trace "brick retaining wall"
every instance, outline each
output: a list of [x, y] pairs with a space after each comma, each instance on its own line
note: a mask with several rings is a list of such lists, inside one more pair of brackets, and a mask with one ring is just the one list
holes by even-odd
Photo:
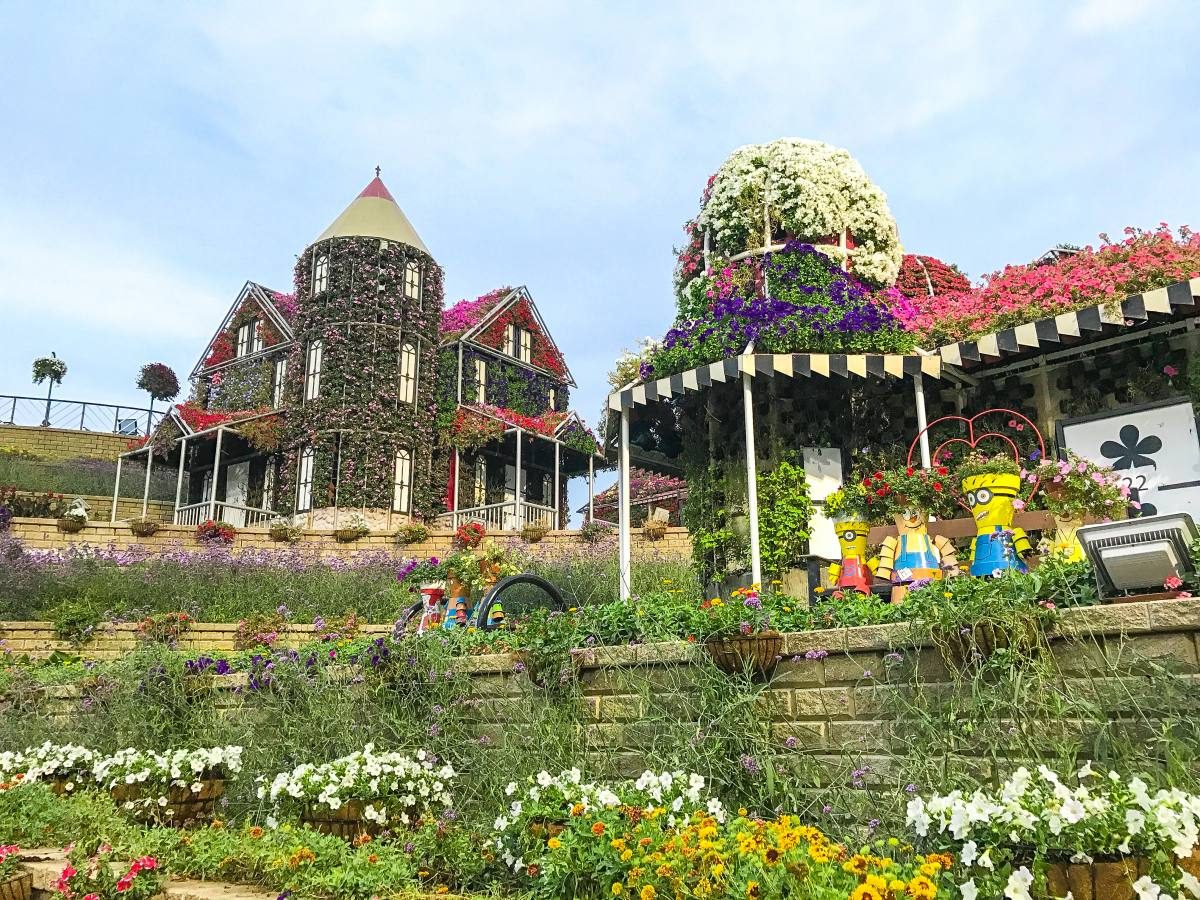
[[112, 433], [30, 426], [0, 425], [0, 447], [12, 447], [30, 452], [47, 459], [97, 458], [115, 461], [118, 455], [126, 451], [131, 437]]

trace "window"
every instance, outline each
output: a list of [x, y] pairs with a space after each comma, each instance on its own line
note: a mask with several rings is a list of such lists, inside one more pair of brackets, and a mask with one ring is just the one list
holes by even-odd
[[200, 502], [204, 503], [209, 501], [211, 497], [212, 487], [212, 481], [213, 475], [212, 470], [208, 470], [204, 474], [201, 487], [201, 493]]
[[476, 403], [482, 405], [487, 404], [487, 364], [486, 360], [477, 357], [475, 361]]
[[394, 465], [394, 473], [393, 512], [408, 512], [410, 499], [412, 476], [412, 458], [409, 450], [403, 448], [396, 451]]
[[404, 296], [408, 299], [413, 300], [420, 298], [420, 271], [419, 264], [415, 261], [409, 261], [406, 265], [405, 269]]
[[553, 484], [553, 477], [549, 474], [543, 474], [542, 483], [542, 494], [543, 504], [552, 507], [556, 505], [554, 497]]
[[251, 350], [252, 335], [254, 330], [254, 322], [250, 321], [241, 325], [238, 329], [237, 333], [236, 350], [236, 356], [241, 357], [247, 355]]
[[304, 397], [305, 402], [316, 399], [319, 395], [323, 354], [323, 341], [318, 339], [310, 342], [307, 357], [307, 362], [305, 374]]
[[523, 362], [530, 363], [532, 356], [532, 332], [526, 329], [517, 329], [519, 340], [519, 357]]
[[416, 404], [417, 358], [416, 348], [411, 344], [406, 342], [401, 345], [400, 356], [399, 387], [398, 395], [401, 403]]
[[519, 329], [514, 325], [510, 324], [505, 327], [505, 353], [510, 356], [516, 358], [518, 347], [517, 333]]
[[557, 410], [557, 396], [555, 388], [550, 388], [548, 392], [548, 403], [550, 410]]
[[273, 408], [280, 408], [283, 399], [287, 365], [287, 361], [286, 357], [281, 357], [275, 361], [273, 370], [272, 393], [272, 402]]
[[263, 330], [260, 323], [257, 320], [252, 323], [251, 353], [256, 353], [264, 349], [265, 343], [263, 334]]
[[297, 481], [297, 495], [296, 508], [297, 512], [309, 511], [312, 507], [312, 492], [315, 449], [310, 446], [304, 448], [300, 454]]
[[312, 292], [314, 296], [324, 291], [328, 288], [329, 276], [329, 262], [327, 254], [321, 254], [315, 259]]
[[276, 477], [276, 462], [272, 459], [268, 459], [264, 472], [261, 504], [261, 508], [266, 509], [272, 509], [274, 505]]
[[479, 456], [475, 462], [474, 501], [476, 506], [482, 506], [487, 504], [487, 462], [485, 457]]

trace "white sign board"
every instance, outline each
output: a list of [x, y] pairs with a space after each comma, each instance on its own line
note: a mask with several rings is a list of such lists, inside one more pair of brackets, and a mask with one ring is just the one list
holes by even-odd
[[1200, 446], [1193, 407], [1189, 401], [1171, 401], [1064, 421], [1058, 424], [1059, 445], [1082, 457], [1117, 470], [1142, 504], [1141, 514], [1189, 513], [1200, 522]]
[[[829, 494], [842, 487], [842, 454], [840, 448], [802, 448], [804, 469], [811, 499], [815, 501], [823, 501]], [[818, 506], [814, 510], [810, 523], [809, 554], [839, 561], [841, 554], [832, 521], [824, 516], [822, 507]]]

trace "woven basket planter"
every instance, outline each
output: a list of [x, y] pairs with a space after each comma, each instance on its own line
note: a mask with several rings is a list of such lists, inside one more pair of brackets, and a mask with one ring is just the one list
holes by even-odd
[[158, 532], [160, 528], [159, 523], [151, 521], [135, 521], [130, 523], [130, 530], [135, 536], [142, 537], [148, 537], [152, 536]]
[[1001, 649], [1011, 650], [1023, 658], [1033, 659], [1040, 651], [1042, 645], [1036, 624], [1027, 621], [1023, 627], [1015, 631], [992, 622], [984, 621], [976, 624], [971, 628], [944, 634], [942, 640], [936, 642], [947, 665], [958, 671], [973, 671], [979, 668]]
[[86, 520], [82, 520], [74, 517], [62, 517], [57, 520], [57, 528], [64, 533], [73, 534], [81, 532], [86, 526]]
[[328, 806], [322, 805], [310, 806], [301, 813], [301, 823], [316, 832], [351, 840], [364, 833], [375, 837], [384, 830], [386, 826], [364, 819], [363, 814], [365, 804], [358, 800], [351, 800], [344, 803], [336, 810], [331, 810]]
[[334, 530], [333, 535], [336, 541], [343, 543], [350, 543], [358, 540], [365, 535], [359, 528], [343, 528]]
[[705, 645], [715, 665], [728, 674], [741, 674], [747, 671], [756, 676], [763, 677], [773, 669], [783, 651], [783, 638], [777, 631], [766, 631], [755, 634], [709, 639]]
[[29, 900], [32, 893], [32, 874], [27, 872], [19, 872], [15, 875], [0, 882], [0, 900]]
[[666, 536], [667, 530], [667, 525], [659, 523], [650, 523], [643, 526], [643, 535], [647, 540], [655, 542], [662, 540]]
[[1132, 884], [1149, 870], [1145, 859], [1124, 858], [1111, 861], [1096, 861], [1088, 863], [1052, 862], [1047, 867], [1047, 887], [1049, 895], [1055, 897], [1065, 897], [1069, 893], [1077, 900], [1134, 900], [1135, 894]]
[[172, 827], [211, 822], [216, 816], [217, 802], [225, 793], [225, 781], [219, 778], [201, 779], [201, 790], [194, 793], [188, 785], [170, 787], [167, 794], [167, 804], [163, 806], [139, 803], [143, 796], [141, 784], [118, 784], [109, 790], [113, 801], [119, 806], [128, 801], [134, 801], [135, 805], [130, 814], [139, 821]]

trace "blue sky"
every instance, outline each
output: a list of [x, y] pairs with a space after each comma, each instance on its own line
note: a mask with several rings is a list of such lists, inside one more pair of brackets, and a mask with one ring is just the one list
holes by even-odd
[[673, 252], [708, 175], [739, 145], [787, 136], [822, 139], [850, 150], [888, 195], [906, 249], [956, 262], [974, 277], [1066, 241], [1085, 243], [1130, 224], [1199, 224], [1200, 178], [1195, 57], [1200, 19], [1191, 3], [1088, 1], [1076, 3], [572, 3], [102, 4], [0, 2], [0, 123], [0, 312], [6, 329], [0, 361], [0, 393], [30, 393], [31, 358], [55, 349], [71, 366], [62, 397], [114, 402], [140, 400], [132, 385], [140, 364], [161, 359], [185, 375], [245, 279], [287, 290], [295, 257], [369, 181], [375, 165], [446, 272], [447, 300], [476, 295], [503, 283], [528, 284], [580, 383], [575, 406], [594, 422], [605, 389], [604, 374], [621, 348], [670, 325]]

